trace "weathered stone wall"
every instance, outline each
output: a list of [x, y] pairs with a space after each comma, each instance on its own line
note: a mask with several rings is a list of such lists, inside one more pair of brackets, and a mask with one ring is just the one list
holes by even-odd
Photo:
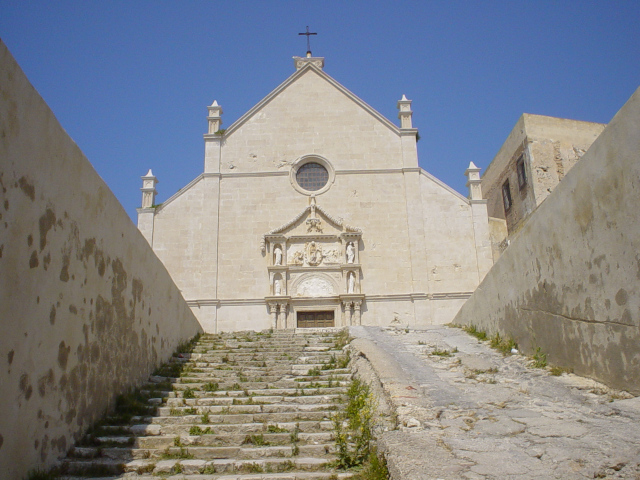
[[113, 404], [116, 395], [141, 382], [182, 342], [197, 333], [201, 328], [168, 273], [111, 192], [69, 137], [0, 41], [0, 318], [2, 329], [0, 340], [2, 368], [0, 372], [0, 478], [20, 479], [33, 467], [47, 468], [55, 463], [81, 434]]
[[[604, 128], [603, 124], [528, 114], [523, 114], [518, 121], [482, 177], [482, 187], [483, 195], [488, 201], [488, 212], [490, 217], [505, 219], [510, 234], [516, 233], [521, 223], [550, 193], [587, 150]], [[516, 163], [521, 154], [524, 158], [527, 181], [521, 189], [519, 184]], [[512, 202], [511, 208], [505, 212], [503, 201], [502, 186], [509, 179]]]
[[613, 387], [640, 393], [640, 233], [640, 90], [638, 90], [618, 113], [588, 151], [541, 206], [533, 214], [455, 318], [454, 323], [476, 325], [485, 330], [513, 336], [523, 352], [530, 354], [540, 347], [551, 363], [572, 368], [579, 374], [593, 377]]

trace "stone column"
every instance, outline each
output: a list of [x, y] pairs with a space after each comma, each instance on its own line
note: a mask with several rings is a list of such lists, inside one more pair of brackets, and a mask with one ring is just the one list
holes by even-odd
[[352, 317], [351, 316], [351, 308], [352, 302], [348, 301], [350, 302], [343, 302], [343, 304], [345, 312], [345, 326], [351, 326]]
[[283, 329], [287, 329], [288, 325], [288, 304], [286, 303], [281, 303], [279, 304], [280, 316], [280, 328]]
[[361, 302], [359, 301], [355, 301], [354, 304], [354, 317], [355, 315], [354, 321], [354, 325], [361, 325]]
[[270, 310], [271, 324], [271, 328], [275, 330], [277, 325], [277, 304], [274, 303], [269, 305]]

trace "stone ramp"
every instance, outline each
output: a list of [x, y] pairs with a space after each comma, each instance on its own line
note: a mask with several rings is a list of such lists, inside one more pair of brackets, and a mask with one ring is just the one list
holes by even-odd
[[532, 368], [528, 358], [518, 355], [505, 356], [457, 328], [435, 326], [419, 331], [370, 327], [351, 327], [351, 335], [357, 337], [351, 347], [370, 362], [398, 414], [399, 429], [383, 433], [379, 439], [379, 448], [385, 454], [393, 480], [524, 479], [576, 479], [595, 478], [640, 479], [640, 400], [609, 389], [594, 381], [571, 374], [551, 375], [548, 369]]
[[86, 478], [121, 479], [155, 479], [162, 477], [179, 479], [222, 480], [323, 480], [349, 478], [349, 473], [335, 471], [329, 464], [336, 459], [332, 417], [343, 405], [351, 374], [343, 347], [347, 339], [347, 331], [311, 332], [276, 331], [272, 332], [242, 332], [214, 335], [203, 335], [190, 350], [175, 354], [169, 363], [161, 367], [138, 392], [122, 399], [118, 408], [80, 441], [63, 461], [61, 478], [68, 480]]

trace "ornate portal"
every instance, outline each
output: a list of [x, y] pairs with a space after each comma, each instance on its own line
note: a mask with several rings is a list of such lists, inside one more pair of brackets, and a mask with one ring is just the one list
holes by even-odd
[[360, 310], [364, 297], [361, 284], [362, 273], [359, 261], [359, 251], [362, 244], [362, 231], [345, 223], [342, 219], [332, 217], [316, 204], [315, 196], [310, 196], [310, 205], [288, 223], [264, 235], [261, 248], [267, 262], [268, 282], [268, 294], [265, 298], [273, 328], [293, 328], [311, 325], [297, 320], [313, 312], [335, 311], [334, 327], [360, 324]]

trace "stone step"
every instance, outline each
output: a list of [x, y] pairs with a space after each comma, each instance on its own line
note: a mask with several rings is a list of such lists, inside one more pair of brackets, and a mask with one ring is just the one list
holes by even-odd
[[329, 412], [336, 411], [338, 408], [335, 403], [323, 403], [297, 404], [290, 403], [286, 404], [247, 404], [223, 406], [218, 405], [204, 406], [195, 405], [190, 407], [186, 406], [172, 407], [157, 407], [157, 416], [201, 415], [205, 413], [222, 415], [227, 414], [252, 414], [289, 413], [293, 414], [301, 412]]
[[[220, 404], [232, 404], [235, 399], [242, 398], [246, 399], [247, 395], [263, 401], [269, 401], [265, 398], [276, 398], [280, 397], [284, 398], [317, 395], [340, 395], [345, 393], [348, 389], [347, 382], [341, 382], [344, 386], [335, 386], [336, 382], [329, 388], [329, 382], [324, 382], [321, 384], [313, 382], [300, 382], [295, 384], [297, 388], [291, 388], [257, 389], [249, 387], [245, 389], [232, 392], [221, 390], [211, 392], [193, 389], [189, 392], [195, 399], [204, 400], [211, 400]], [[178, 392], [167, 392], [168, 396], [152, 398], [150, 403], [157, 404], [157, 399], [163, 400], [166, 405], [175, 405], [181, 403], [185, 396], [185, 389]], [[262, 385], [252, 382], [248, 382], [248, 385]]]
[[123, 462], [139, 459], [149, 459], [160, 460], [170, 458], [190, 458], [203, 460], [220, 459], [234, 459], [239, 460], [285, 458], [294, 457], [298, 455], [320, 458], [331, 456], [335, 453], [335, 445], [331, 443], [289, 445], [265, 445], [253, 446], [245, 444], [246, 435], [239, 445], [196, 445], [192, 444], [179, 447], [174, 446], [174, 439], [172, 438], [163, 443], [156, 439], [159, 446], [155, 447], [118, 446], [100, 447], [79, 447], [73, 450], [70, 459], [119, 460]]
[[[184, 435], [185, 428], [175, 429], [177, 433], [153, 436], [116, 436], [95, 437], [95, 446], [77, 448], [104, 448], [104, 445], [123, 446], [139, 449], [164, 449], [174, 446], [176, 439], [180, 439], [180, 443], [189, 446], [215, 446], [270, 445], [290, 445], [294, 442], [299, 445], [311, 445], [330, 444], [334, 439], [333, 431], [307, 433], [303, 432], [287, 433], [267, 433], [262, 431], [254, 432], [249, 431], [234, 433], [207, 431], [211, 426], [193, 426], [187, 431], [190, 435]], [[195, 429], [202, 433], [196, 435]]]
[[[247, 413], [237, 414], [221, 414], [221, 415], [209, 414], [209, 424], [226, 424], [249, 423], [278, 423], [293, 422], [316, 421], [325, 421], [331, 419], [335, 411], [307, 411], [293, 413], [289, 412], [275, 413], [259, 413], [251, 414]], [[193, 415], [175, 416], [162, 416], [148, 417], [133, 419], [136, 421], [165, 425], [174, 425], [195, 424], [200, 422], [203, 417], [202, 413]]]
[[[80, 460], [68, 459], [63, 462], [63, 467], [68, 475], [82, 475], [86, 472], [102, 472], [106, 474], [119, 474], [128, 472], [142, 474], [155, 474], [172, 473], [175, 464], [181, 464], [180, 472], [187, 475], [235, 473], [250, 474], [283, 471], [297, 469], [305, 471], [312, 471], [326, 468], [327, 463], [336, 458], [328, 455], [322, 458], [309, 457], [272, 458], [264, 459], [214, 459], [210, 460], [198, 459], [138, 459], [126, 461], [115, 459], [102, 458], [87, 460]], [[255, 476], [248, 476], [244, 478], [255, 480]]]
[[[181, 480], [193, 478], [195, 480], [337, 480], [352, 478], [355, 473], [349, 472], [299, 471], [295, 472], [269, 473], [230, 474], [226, 473], [220, 474], [195, 474], [185, 473], [174, 475], [171, 474], [172, 470], [178, 465], [181, 472], [188, 472], [195, 469], [195, 467], [200, 468], [201, 461], [187, 460], [182, 461], [176, 460], [164, 460], [157, 463], [158, 472], [150, 475], [146, 474], [131, 474], [103, 477], [98, 477], [92, 476], [91, 480], [156, 480], [164, 478], [170, 479]], [[87, 477], [67, 476], [57, 477], [61, 480], [83, 480]], [[289, 468], [286, 465], [284, 469]]]
[[349, 472], [336, 472], [326, 464], [336, 459], [333, 417], [343, 403], [351, 377], [350, 368], [333, 368], [343, 364], [346, 353], [336, 347], [338, 336], [333, 334], [294, 334], [290, 331], [267, 333], [246, 332], [202, 336], [192, 352], [175, 354], [169, 363], [161, 367], [142, 389], [140, 399], [149, 405], [149, 416], [120, 416], [115, 414], [106, 418], [107, 423], [97, 428], [71, 451], [64, 463], [68, 480], [104, 475], [105, 480], [118, 478], [155, 479], [159, 477], [206, 480], [330, 480], [350, 478]]

